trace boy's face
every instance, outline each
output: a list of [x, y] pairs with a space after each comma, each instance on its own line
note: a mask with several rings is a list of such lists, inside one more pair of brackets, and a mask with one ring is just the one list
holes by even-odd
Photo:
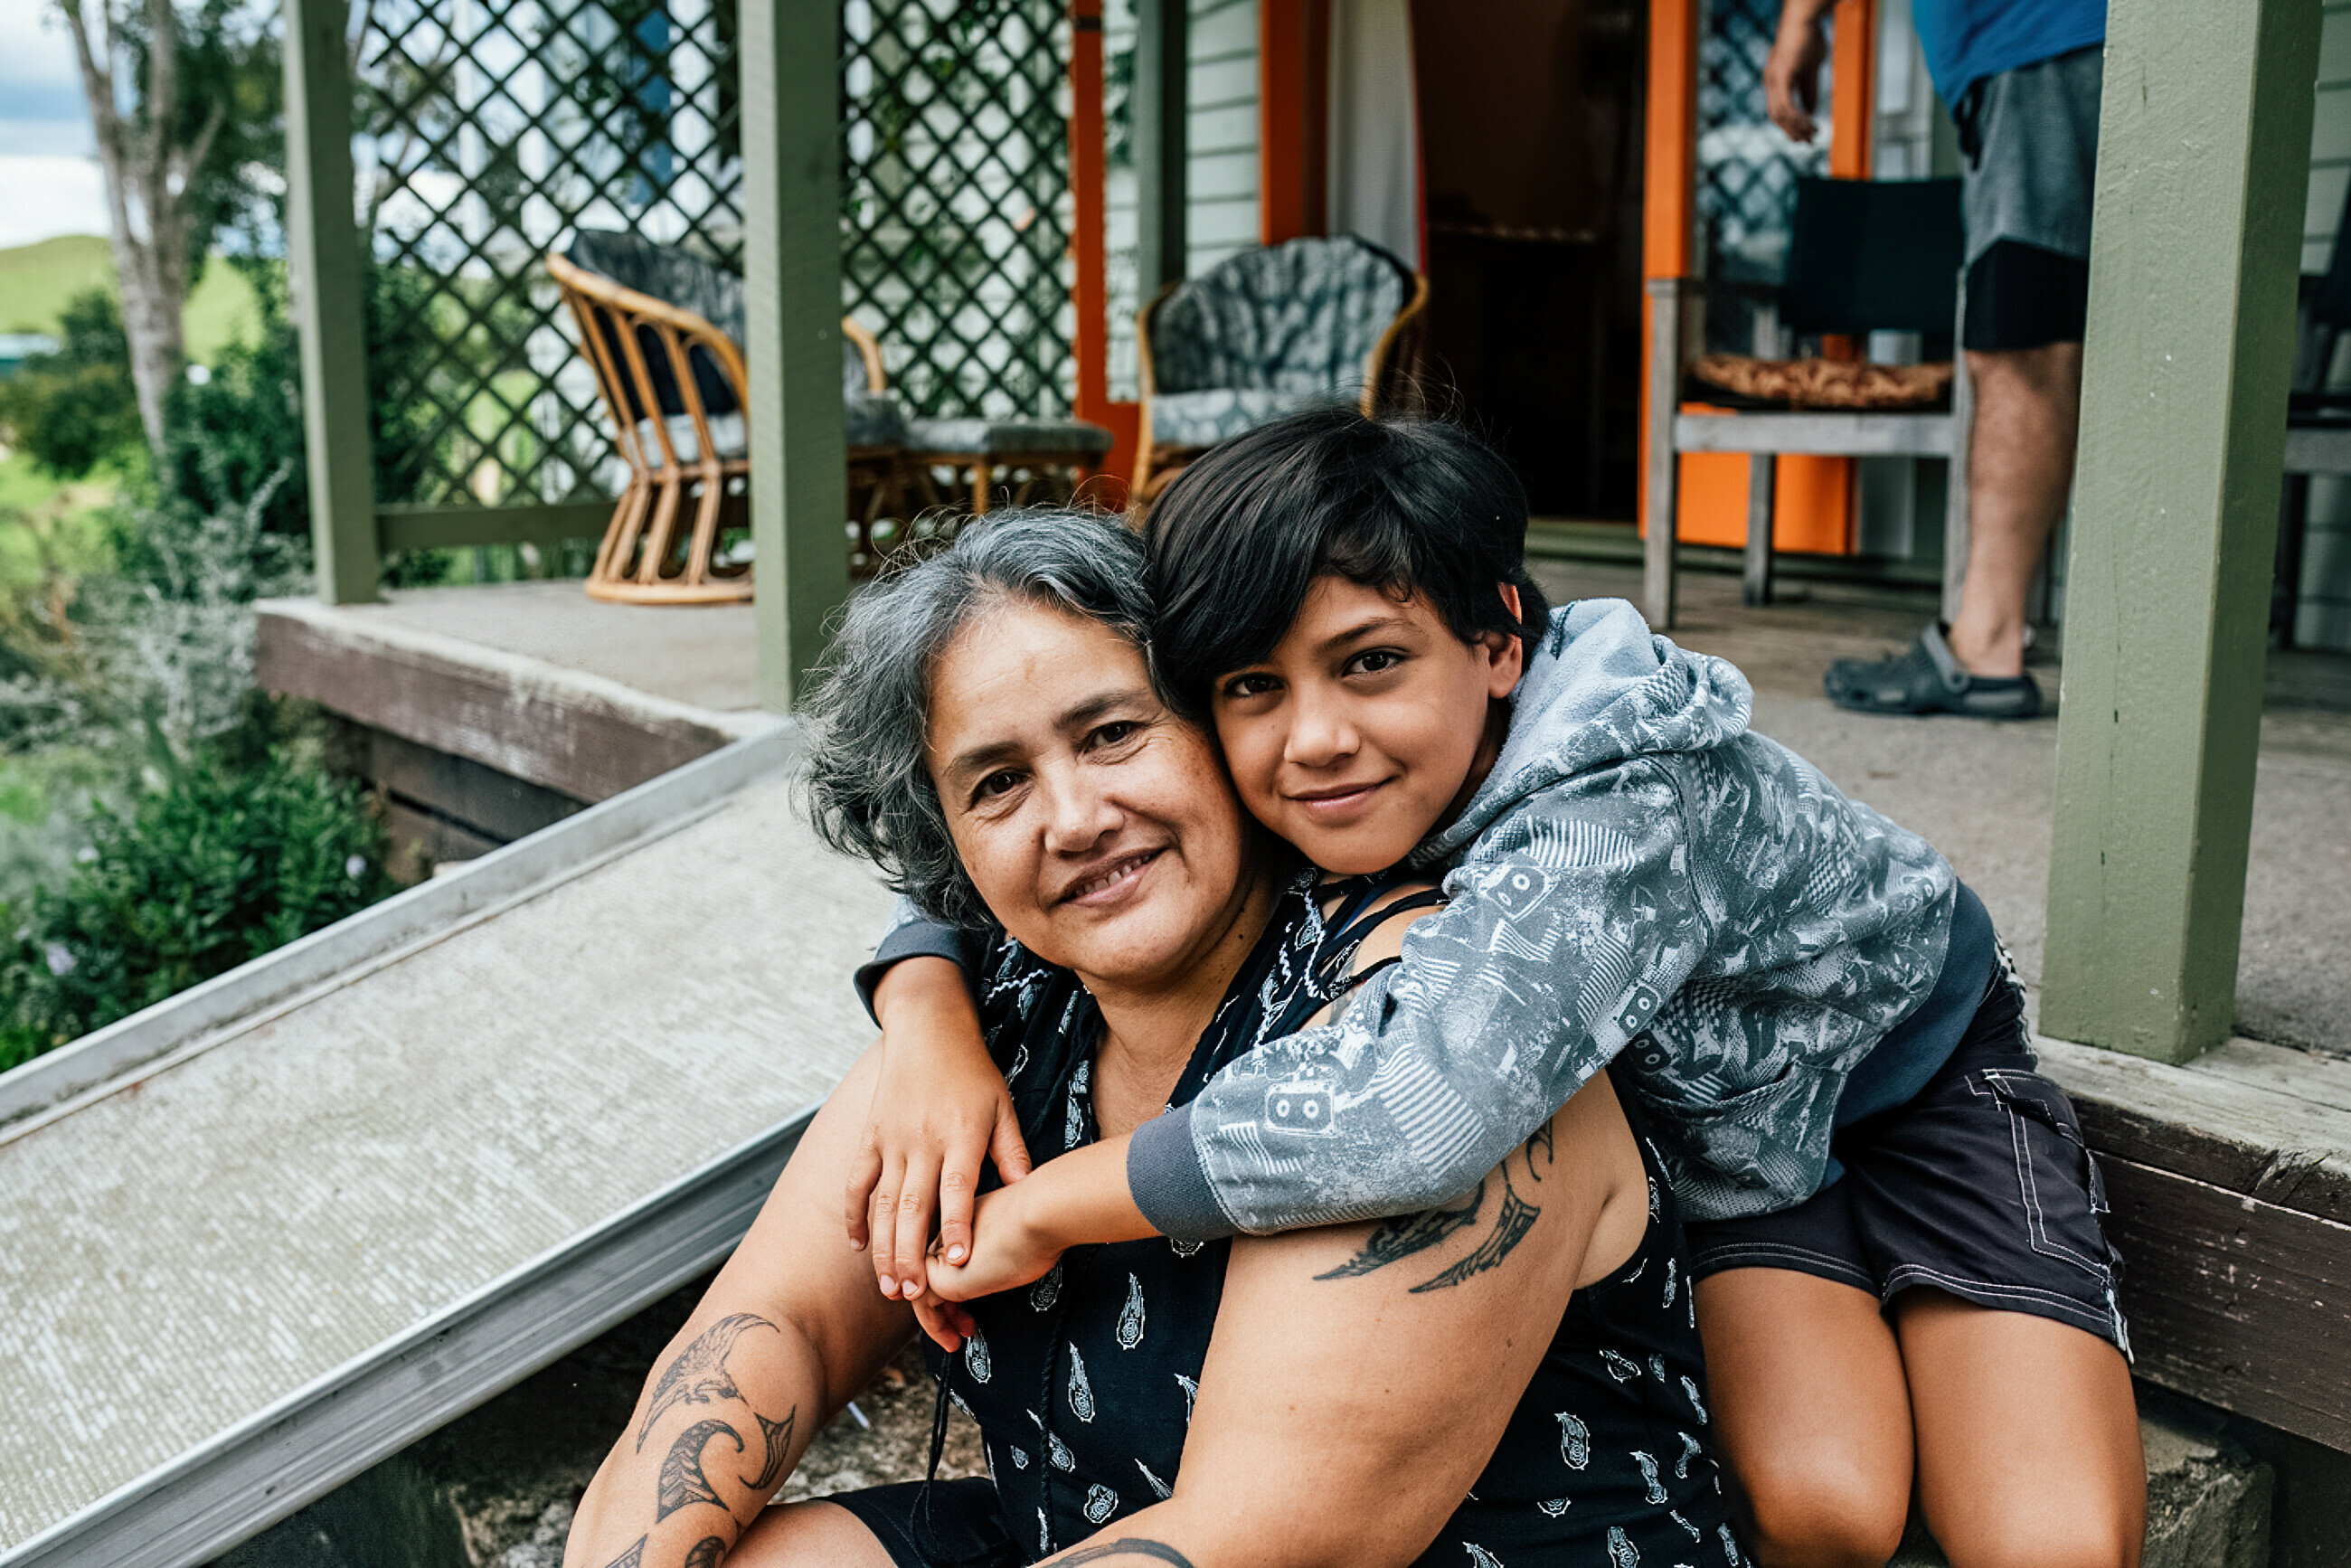
[[1212, 691], [1213, 719], [1238, 793], [1252, 814], [1327, 871], [1350, 875], [1381, 871], [1398, 862], [1429, 832], [1458, 811], [1492, 766], [1501, 727], [1489, 722], [1491, 705], [1510, 694], [1521, 673], [1522, 647], [1518, 638], [1491, 633], [1468, 643], [1454, 634], [1437, 610], [1418, 592], [1403, 601], [1341, 577], [1318, 578], [1281, 642], [1262, 663], [1221, 676]]

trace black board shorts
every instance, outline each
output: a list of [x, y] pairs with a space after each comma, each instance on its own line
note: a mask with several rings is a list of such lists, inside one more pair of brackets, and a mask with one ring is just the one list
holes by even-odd
[[1910, 1287], [1932, 1287], [1981, 1306], [2051, 1318], [2107, 1340], [2129, 1355], [2127, 1327], [2115, 1294], [2120, 1262], [2099, 1220], [2108, 1208], [2097, 1164], [2084, 1143], [2074, 1106], [2062, 1090], [2039, 1073], [2023, 1023], [2022, 991], [2004, 961], [1994, 966], [1985, 997], [1951, 1057], [1912, 1100], [1839, 1130], [1832, 1147], [1846, 1174], [1793, 1209], [1752, 1218], [1687, 1224], [1694, 1278], [1755, 1266], [1790, 1270], [1868, 1291], [1885, 1303]]
[[899, 1483], [840, 1493], [820, 1500], [843, 1508], [865, 1525], [889, 1554], [896, 1568], [1016, 1568], [1029, 1561], [1012, 1541], [994, 1482], [985, 1477], [940, 1481]]

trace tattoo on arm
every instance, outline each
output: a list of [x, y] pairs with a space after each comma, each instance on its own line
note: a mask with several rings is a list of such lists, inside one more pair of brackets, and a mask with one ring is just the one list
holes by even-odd
[[[1499, 1166], [1503, 1197], [1489, 1228], [1474, 1252], [1410, 1291], [1413, 1294], [1451, 1287], [1499, 1265], [1523, 1241], [1540, 1217], [1541, 1208], [1519, 1196], [1513, 1173], [1514, 1162], [1531, 1186], [1542, 1181], [1536, 1156], [1545, 1170], [1556, 1160], [1552, 1133], [1548, 1122]], [[1362, 1276], [1441, 1244], [1478, 1221], [1489, 1186], [1483, 1180], [1460, 1208], [1434, 1209], [1385, 1221], [1373, 1234], [1353, 1260], [1316, 1278], [1321, 1281]]]
[[713, 1536], [704, 1538], [689, 1550], [684, 1561], [683, 1568], [717, 1568], [726, 1549], [726, 1543], [721, 1537]]
[[657, 1523], [684, 1507], [696, 1503], [708, 1503], [726, 1508], [704, 1470], [700, 1456], [705, 1447], [720, 1435], [732, 1441], [738, 1455], [745, 1450], [741, 1437], [725, 1422], [705, 1419], [693, 1425], [677, 1439], [660, 1466], [657, 1485]]
[[650, 1535], [640, 1537], [638, 1541], [609, 1563], [605, 1568], [640, 1568], [644, 1550]]
[[1386, 1220], [1375, 1230], [1353, 1260], [1315, 1278], [1321, 1281], [1361, 1276], [1440, 1244], [1474, 1221], [1484, 1200], [1487, 1184], [1482, 1180], [1463, 1207], [1457, 1208], [1437, 1208]]
[[789, 1444], [796, 1422], [797, 1406], [779, 1422], [772, 1422], [754, 1411], [754, 1416], [762, 1431], [766, 1446], [763, 1465], [756, 1479], [738, 1479], [742, 1484], [757, 1491], [765, 1491], [774, 1487], [783, 1475]]
[[1193, 1568], [1188, 1559], [1174, 1548], [1159, 1542], [1144, 1538], [1130, 1537], [1075, 1548], [1056, 1560], [1061, 1568], [1076, 1568], [1080, 1565], [1118, 1557], [1138, 1557], [1166, 1564], [1170, 1568]]
[[693, 1341], [664, 1372], [655, 1387], [635, 1445], [640, 1452], [653, 1424], [667, 1410], [681, 1404], [706, 1404], [715, 1399], [740, 1400], [740, 1392], [726, 1367], [726, 1361], [737, 1340], [754, 1329], [776, 1330], [774, 1324], [754, 1314], [739, 1313], [722, 1319]]

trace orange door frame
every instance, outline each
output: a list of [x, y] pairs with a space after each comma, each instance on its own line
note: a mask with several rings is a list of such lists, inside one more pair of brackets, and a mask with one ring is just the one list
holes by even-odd
[[[1645, 153], [1643, 271], [1646, 281], [1679, 286], [1695, 280], [1696, 109], [1699, 37], [1698, 0], [1652, 0]], [[1839, 0], [1833, 14], [1830, 173], [1834, 178], [1869, 178], [1875, 99], [1875, 0]], [[1774, 536], [1799, 548], [1852, 548], [1857, 486], [1854, 459], [1785, 457], [1778, 463]], [[1747, 500], [1747, 459], [1691, 454], [1681, 458], [1680, 538], [1735, 545], [1743, 542]], [[1639, 519], [1645, 535], [1648, 522], [1647, 404], [1652, 394], [1650, 317], [1656, 291], [1645, 287]], [[1856, 348], [1846, 340], [1832, 340], [1823, 346], [1830, 357], [1851, 357]]]
[[1259, 0], [1260, 242], [1269, 246], [1327, 230], [1327, 186], [1329, 0]]
[[1073, 330], [1072, 351], [1076, 368], [1075, 413], [1079, 418], [1104, 425], [1113, 432], [1114, 446], [1087, 482], [1087, 495], [1105, 506], [1123, 506], [1123, 484], [1115, 478], [1132, 472], [1139, 424], [1139, 405], [1110, 400], [1107, 371], [1108, 302], [1106, 263], [1105, 142], [1102, 0], [1071, 0], [1070, 163], [1072, 197]]

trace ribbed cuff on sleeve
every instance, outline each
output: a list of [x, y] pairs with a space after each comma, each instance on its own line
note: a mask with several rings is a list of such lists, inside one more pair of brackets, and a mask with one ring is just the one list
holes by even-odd
[[1178, 1241], [1204, 1241], [1235, 1235], [1237, 1228], [1218, 1204], [1192, 1138], [1190, 1103], [1140, 1124], [1131, 1135], [1127, 1165], [1131, 1194], [1144, 1216], [1158, 1232]]
[[925, 919], [916, 919], [896, 927], [884, 936], [871, 960], [855, 970], [854, 984], [869, 1015], [879, 1025], [874, 1010], [874, 993], [890, 967], [906, 958], [925, 956], [944, 957], [959, 966], [968, 981], [975, 967], [971, 934], [954, 926]]

